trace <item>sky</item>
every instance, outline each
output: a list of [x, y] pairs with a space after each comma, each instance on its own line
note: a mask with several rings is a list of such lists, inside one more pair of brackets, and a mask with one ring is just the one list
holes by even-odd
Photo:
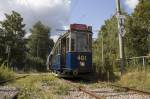
[[[71, 23], [75, 23], [73, 22], [80, 23], [84, 23], [92, 26], [93, 28], [93, 33], [94, 31], [93, 38], [96, 38], [98, 33], [96, 31], [100, 29], [100, 28], [104, 23], [105, 20], [109, 18], [113, 15], [115, 15], [116, 11], [116, 4], [115, 0], [72, 0], [71, 6], [71, 10], [72, 10], [70, 19]], [[122, 7], [127, 11], [125, 12], [131, 13], [137, 4], [138, 4], [138, 0], [121, 0]]]
[[[12, 10], [19, 12], [24, 19], [24, 21], [23, 21], [26, 25], [26, 27], [25, 28], [29, 35], [30, 31], [29, 30], [32, 26], [34, 24], [39, 20], [46, 25], [48, 25], [52, 29], [51, 33], [51, 37], [55, 39], [56, 42], [56, 40], [60, 34], [61, 33], [65, 31], [58, 31], [58, 29], [68, 29], [69, 24], [76, 23], [80, 23], [90, 25], [93, 27], [94, 35], [93, 33], [93, 38], [96, 38], [97, 36], [97, 32], [94, 31], [98, 30], [103, 25], [105, 20], [109, 18], [113, 15], [115, 15], [115, 8], [116, 10], [115, 0], [0, 0], [0, 19], [1, 21], [5, 19], [4, 14], [5, 13], [11, 13]], [[122, 7], [124, 8], [126, 12], [131, 13], [132, 13], [139, 1], [137, 0], [121, 0]]]

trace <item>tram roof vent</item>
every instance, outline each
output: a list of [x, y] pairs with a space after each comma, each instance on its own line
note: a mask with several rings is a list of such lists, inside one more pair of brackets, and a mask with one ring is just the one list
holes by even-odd
[[92, 33], [92, 26], [88, 26], [88, 31], [91, 31]]

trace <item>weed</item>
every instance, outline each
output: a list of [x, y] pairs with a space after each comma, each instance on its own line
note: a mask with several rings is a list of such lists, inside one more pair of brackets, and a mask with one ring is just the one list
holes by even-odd
[[61, 96], [62, 95], [66, 95], [68, 94], [68, 90], [70, 89], [69, 85], [68, 85], [59, 79], [50, 74], [44, 74], [46, 75], [40, 74], [34, 75], [34, 74], [30, 76], [23, 79], [21, 79], [13, 83], [12, 85], [18, 87], [20, 90], [21, 88], [19, 95], [19, 99], [58, 99], [57, 97]]
[[132, 71], [131, 73], [131, 71], [127, 73], [122, 77], [121, 77], [120, 81], [118, 83], [122, 85], [123, 86], [127, 86], [139, 89], [144, 90], [150, 90], [150, 85], [149, 87], [150, 83], [150, 73], [145, 71]]
[[0, 81], [8, 80], [9, 79], [13, 79], [15, 77], [15, 73], [9, 68], [3, 64], [0, 66]]

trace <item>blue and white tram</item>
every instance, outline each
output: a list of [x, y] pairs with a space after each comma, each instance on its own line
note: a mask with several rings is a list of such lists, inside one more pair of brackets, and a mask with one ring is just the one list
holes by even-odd
[[54, 72], [62, 75], [75, 76], [87, 74], [91, 72], [92, 70], [92, 28], [93, 27], [82, 24], [71, 24], [70, 26], [70, 30], [65, 33], [65, 34], [60, 37], [59, 38], [55, 44], [51, 52], [48, 57], [47, 62], [47, 64], [50, 70], [54, 71]]

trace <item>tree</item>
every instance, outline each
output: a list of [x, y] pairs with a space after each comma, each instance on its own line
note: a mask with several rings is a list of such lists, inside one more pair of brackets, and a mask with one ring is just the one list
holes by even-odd
[[5, 41], [4, 39], [5, 33], [2, 28], [1, 30], [0, 28], [0, 66], [1, 64], [4, 60], [5, 58], [4, 59], [5, 56], [5, 52], [4, 54], [5, 50], [5, 43], [4, 45]]
[[34, 25], [33, 26], [31, 30], [30, 28], [30, 30], [32, 34], [29, 39], [30, 39], [28, 43], [30, 50], [31, 51], [29, 51], [31, 55], [35, 57], [39, 57], [44, 60], [46, 61], [46, 59], [48, 55], [49, 51], [48, 53], [49, 49], [51, 49], [53, 46], [53, 40], [51, 39], [49, 39], [50, 28], [44, 25], [39, 21], [40, 22], [38, 22]]
[[23, 22], [23, 19], [20, 14], [14, 11], [13, 10], [11, 14], [5, 14], [6, 19], [5, 20], [0, 22], [1, 26], [2, 26], [2, 30], [5, 32], [4, 41], [5, 48], [8, 47], [10, 48], [10, 53], [9, 51], [10, 56], [9, 59], [9, 63], [11, 63], [15, 65], [21, 66], [22, 62], [23, 64], [25, 54], [25, 50], [24, 52], [25, 47], [24, 38], [23, 38], [26, 32], [25, 31], [23, 28], [25, 27], [25, 24], [21, 23]]
[[[122, 13], [126, 15], [125, 28], [126, 28], [125, 43], [125, 54], [127, 58], [131, 57], [148, 55], [150, 52], [150, 11], [150, 0], [140, 0], [140, 1], [132, 15], [127, 15], [126, 13]], [[104, 25], [101, 27], [98, 38], [94, 43], [93, 46], [94, 46], [93, 53], [93, 60], [96, 65], [99, 72], [100, 72], [103, 78], [103, 73], [104, 71], [104, 75], [108, 70], [111, 74], [113, 71], [111, 70], [116, 69], [111, 67], [118, 65], [115, 63], [117, 62], [116, 59], [119, 59], [118, 36], [117, 22], [115, 17], [114, 16], [109, 19], [106, 20]], [[103, 53], [103, 60], [102, 57], [102, 47], [103, 49], [104, 50]], [[103, 42], [103, 46], [102, 46], [102, 42]]]
[[[114, 70], [113, 66], [115, 65], [116, 59], [117, 59], [119, 54], [118, 51], [119, 50], [118, 45], [119, 45], [118, 42], [118, 36], [117, 21], [114, 15], [111, 19], [106, 20], [104, 25], [101, 28], [99, 33], [98, 38], [94, 44], [92, 45], [94, 46], [93, 53], [93, 60], [96, 65], [97, 68], [99, 73], [100, 73], [100, 76], [104, 79], [106, 79], [108, 75], [108, 72], [111, 79], [112, 78], [114, 77], [113, 68]], [[103, 48], [103, 52], [102, 51]], [[103, 57], [102, 56], [103, 53]]]
[[126, 37], [128, 47], [130, 51], [130, 54], [128, 55], [133, 56], [133, 55], [136, 56], [141, 56], [148, 55], [149, 51], [150, 51], [150, 47], [149, 43], [150, 43], [148, 40], [150, 39], [150, 12], [149, 8], [150, 10], [150, 0], [140, 0], [140, 1], [132, 15], [128, 18], [128, 21], [126, 27], [127, 25], [127, 32], [128, 30]]

